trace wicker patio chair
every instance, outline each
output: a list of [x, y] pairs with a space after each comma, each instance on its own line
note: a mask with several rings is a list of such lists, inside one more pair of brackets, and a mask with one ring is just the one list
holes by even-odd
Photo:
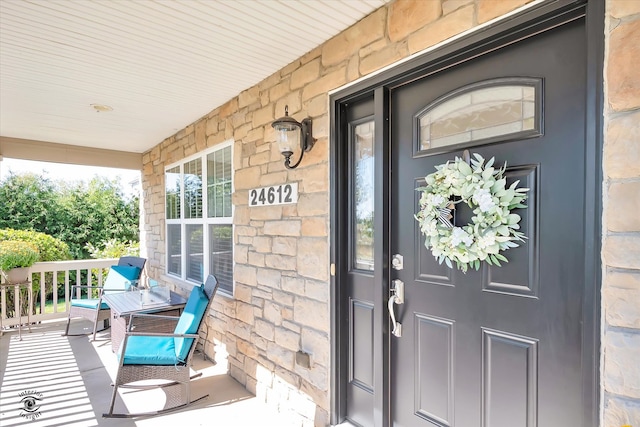
[[[110, 319], [110, 310], [107, 304], [101, 300], [103, 293], [123, 292], [128, 290], [133, 286], [137, 286], [142, 271], [146, 262], [145, 258], [126, 256], [120, 258], [117, 265], [111, 267], [102, 286], [76, 285], [72, 287], [71, 292], [73, 296], [77, 289], [87, 289], [88, 298], [71, 298], [69, 313], [66, 327], [64, 335], [69, 335], [70, 322], [72, 318], [81, 317], [85, 318], [93, 322], [93, 335], [92, 340], [95, 340], [98, 322]], [[91, 298], [91, 294], [92, 290], [98, 290], [98, 298]]]
[[[199, 337], [199, 333], [219, 284], [214, 276], [210, 274], [203, 286], [195, 286], [192, 290], [186, 305], [180, 317], [148, 314], [133, 314], [123, 342], [117, 355], [119, 363], [108, 413], [103, 414], [103, 417], [124, 418], [155, 415], [182, 408], [207, 397], [206, 395], [192, 401], [190, 395], [190, 380], [202, 375], [201, 373], [191, 376], [191, 362]], [[164, 409], [152, 412], [134, 414], [113, 413], [118, 388], [129, 388], [141, 390], [162, 388], [168, 397]], [[133, 330], [136, 317], [155, 319], [159, 322], [172, 320], [177, 323], [173, 334], [145, 332], [139, 329]], [[134, 383], [148, 380], [160, 380], [161, 384], [155, 381], [153, 385]]]

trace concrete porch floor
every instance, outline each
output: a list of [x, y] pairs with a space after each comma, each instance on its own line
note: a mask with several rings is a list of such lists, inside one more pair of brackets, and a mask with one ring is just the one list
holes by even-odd
[[[192, 400], [209, 393], [209, 397], [180, 410], [159, 416], [129, 419], [106, 419], [101, 415], [108, 410], [112, 392], [111, 382], [117, 372], [117, 360], [111, 349], [108, 329], [99, 334], [93, 343], [88, 336], [61, 336], [65, 326], [65, 320], [31, 326], [31, 334], [24, 327], [20, 342], [17, 329], [5, 330], [0, 340], [0, 425], [4, 427], [15, 426], [43, 427], [118, 426], [174, 426], [181, 427], [204, 426], [229, 427], [296, 426], [301, 425], [273, 411], [227, 374], [227, 364], [224, 355], [217, 351], [216, 364], [204, 359], [201, 353], [196, 352], [193, 359], [194, 369], [202, 373], [202, 377], [192, 380], [191, 387]], [[162, 390], [141, 391], [121, 389], [116, 399], [115, 412], [143, 412], [162, 409], [166, 396]], [[90, 330], [91, 324], [80, 319], [73, 319], [71, 334]], [[41, 407], [32, 413], [25, 411], [25, 397]]]

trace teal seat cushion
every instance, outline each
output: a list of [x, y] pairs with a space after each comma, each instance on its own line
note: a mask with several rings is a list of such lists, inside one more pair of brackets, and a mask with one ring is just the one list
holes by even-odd
[[141, 272], [140, 267], [128, 266], [111, 266], [106, 279], [103, 285], [103, 289], [105, 293], [110, 293], [127, 291], [133, 284], [133, 283], [139, 279]]
[[[96, 298], [87, 298], [83, 299], [71, 299], [71, 306], [77, 307], [81, 307], [91, 309], [96, 309], [100, 300]], [[100, 308], [103, 309], [109, 309], [109, 306], [103, 301]]]
[[[174, 338], [170, 337], [142, 336], [132, 336], [128, 338], [123, 363], [126, 365], [176, 365], [177, 363]], [[121, 357], [122, 345], [118, 355], [118, 361]]]
[[[203, 317], [209, 301], [202, 286], [195, 286], [192, 290], [186, 305], [175, 328], [174, 333], [179, 334], [194, 334], [198, 332], [198, 328]], [[192, 338], [175, 338], [175, 356], [179, 361], [184, 362], [188, 356], [193, 340]]]

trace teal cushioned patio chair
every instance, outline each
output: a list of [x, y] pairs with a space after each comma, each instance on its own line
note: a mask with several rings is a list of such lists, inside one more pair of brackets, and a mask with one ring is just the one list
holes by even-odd
[[91, 290], [98, 290], [98, 298], [71, 298], [69, 313], [66, 328], [64, 335], [69, 335], [69, 329], [71, 318], [81, 317], [85, 318], [93, 322], [93, 335], [92, 340], [95, 340], [98, 323], [110, 319], [110, 310], [107, 304], [102, 301], [102, 295], [110, 293], [123, 292], [129, 290], [137, 285], [146, 262], [145, 258], [126, 256], [120, 258], [117, 265], [110, 267], [108, 274], [102, 286], [77, 285], [72, 287], [71, 292], [73, 296], [77, 289], [87, 289], [87, 295], [91, 295]]
[[[103, 417], [120, 418], [155, 415], [178, 409], [207, 397], [206, 395], [192, 401], [190, 397], [190, 380], [202, 374], [191, 375], [191, 362], [198, 340], [200, 330], [219, 285], [218, 280], [210, 274], [203, 286], [194, 286], [183, 311], [179, 317], [148, 314], [132, 314], [125, 337], [117, 355], [119, 363], [108, 413], [103, 414]], [[164, 409], [153, 412], [134, 414], [113, 413], [118, 388], [129, 388], [141, 390], [163, 388], [168, 397]], [[145, 332], [139, 328], [133, 330], [136, 317], [155, 319], [159, 322], [172, 320], [178, 322], [173, 333], [159, 333]], [[160, 380], [161, 384], [155, 381], [153, 385], [135, 383], [148, 380]]]

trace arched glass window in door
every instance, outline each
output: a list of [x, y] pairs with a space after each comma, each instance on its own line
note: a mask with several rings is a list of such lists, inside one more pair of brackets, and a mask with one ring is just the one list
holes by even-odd
[[450, 151], [453, 145], [463, 147], [488, 144], [503, 141], [534, 137], [542, 134], [542, 80], [533, 78], [502, 78], [475, 83], [448, 93], [432, 102], [416, 114], [415, 124], [416, 141], [415, 154], [420, 155], [436, 154], [445, 151]]

